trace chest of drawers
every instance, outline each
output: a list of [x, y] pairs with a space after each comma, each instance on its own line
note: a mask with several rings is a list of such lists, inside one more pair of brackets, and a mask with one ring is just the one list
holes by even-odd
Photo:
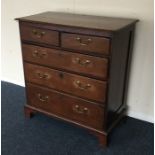
[[97, 136], [101, 144], [106, 145], [107, 143], [107, 136], [111, 130], [125, 113], [127, 106], [125, 101], [126, 99], [126, 92], [132, 48], [134, 31], [137, 20], [131, 19], [113, 18], [83, 15], [77, 15], [64, 13], [48, 12], [21, 18], [18, 18], [19, 22], [23, 60], [26, 90], [27, 102], [24, 108], [26, 116], [30, 117], [34, 113], [39, 112], [71, 123], [87, 129]]

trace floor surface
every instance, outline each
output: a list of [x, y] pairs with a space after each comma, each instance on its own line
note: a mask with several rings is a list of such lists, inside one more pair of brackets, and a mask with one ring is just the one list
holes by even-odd
[[105, 149], [99, 147], [98, 142], [96, 137], [90, 134], [85, 130], [74, 126], [64, 122], [56, 120], [38, 113], [36, 116], [31, 119], [27, 119], [24, 117], [23, 106], [25, 102], [25, 93], [24, 88], [10, 83], [2, 82], [2, 155], [153, 155], [153, 136], [154, 138], [153, 124], [138, 120], [128, 117], [126, 123], [120, 123], [115, 130], [114, 129], [109, 138], [109, 147]]

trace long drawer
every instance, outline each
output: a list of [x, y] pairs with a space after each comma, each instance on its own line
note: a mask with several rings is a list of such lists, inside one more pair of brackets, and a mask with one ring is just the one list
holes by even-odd
[[22, 44], [23, 54], [23, 59], [29, 62], [33, 62], [41, 65], [45, 65], [50, 67], [54, 67], [67, 70], [92, 76], [101, 78], [102, 79], [106, 79], [107, 77], [108, 64], [108, 60], [105, 58], [101, 58], [89, 56], [86, 55], [73, 53], [65, 51], [48, 48], [46, 48], [38, 46], [30, 45], [26, 44]]
[[80, 123], [88, 126], [93, 127], [97, 129], [103, 129], [104, 117], [104, 111], [103, 107], [101, 107], [85, 100], [80, 99], [75, 97], [54, 91], [46, 88], [42, 88], [42, 87], [30, 84], [27, 84], [27, 88], [28, 104], [37, 108], [41, 109], [59, 116], [65, 117], [66, 118]]
[[84, 98], [85, 98], [98, 101], [104, 103], [106, 98], [106, 92], [107, 84], [106, 82], [93, 79], [77, 75], [64, 72], [52, 69], [49, 68], [36, 65], [33, 65], [28, 63], [24, 63], [25, 73], [26, 82], [27, 81], [37, 84], [65, 92]]

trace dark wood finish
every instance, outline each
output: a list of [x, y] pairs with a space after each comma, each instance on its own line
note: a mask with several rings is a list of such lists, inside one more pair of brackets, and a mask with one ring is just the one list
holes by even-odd
[[107, 137], [108, 136], [100, 133], [95, 132], [97, 133], [94, 133], [98, 139], [99, 141], [100, 146], [102, 147], [105, 146], [103, 147], [107, 146], [108, 142]]
[[76, 50], [86, 51], [99, 53], [107, 55], [109, 54], [110, 46], [110, 40], [106, 38], [100, 37], [96, 37], [83, 35], [75, 34], [62, 33], [61, 36], [61, 46], [64, 48]]
[[64, 94], [65, 93], [60, 93], [56, 91], [41, 87], [36, 86], [36, 85], [29, 84], [27, 85], [28, 95], [28, 104], [30, 104], [30, 105], [54, 114], [59, 116], [64, 117], [71, 120], [76, 121], [80, 123], [94, 128], [97, 129], [103, 130], [104, 118], [104, 110], [103, 108], [99, 106], [82, 99], [68, 95]]
[[46, 12], [39, 14], [21, 18], [18, 18], [18, 20], [22, 21], [40, 23], [51, 24], [68, 26], [73, 27], [75, 27], [80, 28], [78, 27], [86, 28], [103, 30], [108, 31], [118, 31], [128, 26], [135, 24], [137, 21], [137, 19], [130, 19], [111, 17], [96, 16], [82, 15], [68, 13], [54, 12], [53, 12]]
[[107, 79], [108, 63], [108, 59], [89, 56], [86, 55], [73, 53], [65, 51], [48, 48], [26, 44], [24, 44], [22, 45], [23, 55], [23, 59], [26, 61], [39, 64], [39, 65], [43, 65], [54, 68], [61, 69], [65, 69], [66, 71], [70, 71], [75, 72], [81, 74], [81, 73], [98, 78], [103, 79], [101, 80]]
[[108, 97], [107, 95], [108, 104], [107, 104], [109, 119], [108, 118], [108, 123], [111, 127], [111, 124], [116, 118], [117, 117], [120, 110], [120, 109], [127, 108], [125, 103], [124, 101], [124, 97], [126, 82], [125, 84], [126, 76], [127, 68], [126, 68], [128, 64], [129, 50], [131, 45], [130, 44], [130, 40], [132, 36], [131, 36], [133, 31], [133, 27], [130, 27], [130, 29], [121, 31], [116, 34], [115, 38], [113, 38], [111, 53], [112, 60], [110, 64], [109, 76], [110, 76], [109, 84], [108, 89]]
[[26, 73], [25, 77], [26, 81], [30, 82], [51, 88], [61, 91], [65, 92], [85, 98], [98, 101], [102, 103], [104, 103], [106, 99], [106, 89], [107, 85], [106, 82], [88, 78], [86, 77], [81, 76], [60, 71], [36, 65], [28, 64], [30, 63], [25, 63], [25, 73]]
[[[82, 15], [77, 15], [64, 13], [46, 12], [44, 13], [22, 18], [18, 18], [20, 25], [20, 31], [23, 54], [23, 61], [26, 86], [27, 102], [25, 106], [25, 115], [29, 117], [36, 112], [40, 112], [47, 115], [63, 120], [87, 129], [98, 137], [100, 143], [103, 147], [107, 145], [107, 137], [110, 132], [118, 123], [124, 115], [127, 109], [126, 101], [127, 87], [133, 42], [135, 23], [139, 20], [133, 19], [114, 18]], [[37, 30], [34, 33], [33, 29]]]
[[107, 137], [108, 139], [107, 134], [103, 133], [101, 133], [90, 130], [90, 133], [94, 134], [98, 139], [100, 147], [101, 145], [101, 147], [105, 146], [103, 147], [107, 146], [108, 142], [108, 141]]
[[95, 36], [108, 37], [113, 37], [113, 33], [108, 31], [105, 31], [97, 29], [93, 29], [93, 30], [88, 27], [89, 28], [80, 27], [76, 28], [78, 27], [74, 27], [62, 25], [51, 24], [38, 22], [30, 21], [26, 21], [19, 19], [18, 18], [20, 25], [20, 27], [25, 26], [29, 26], [38, 28], [42, 28], [50, 30], [54, 30], [59, 32], [74, 33], [80, 34], [91, 35]]
[[37, 111], [35, 111], [32, 109], [24, 107], [24, 109], [25, 117], [30, 118], [32, 118], [36, 112]]
[[42, 43], [49, 44], [57, 46], [59, 45], [59, 33], [57, 31], [53, 31], [41, 28], [31, 27], [23, 25], [21, 28], [21, 39], [24, 40], [36, 42]]
[[135, 25], [134, 25], [130, 28], [129, 32], [130, 30], [129, 35], [128, 49], [127, 52], [128, 52], [126, 66], [125, 76], [124, 83], [124, 88], [123, 97], [122, 101], [127, 108], [127, 97], [128, 91], [127, 87], [128, 89], [130, 71], [131, 62], [133, 49], [134, 37], [135, 29]]

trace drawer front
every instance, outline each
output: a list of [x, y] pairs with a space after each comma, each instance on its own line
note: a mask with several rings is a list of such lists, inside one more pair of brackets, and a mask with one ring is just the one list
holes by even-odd
[[46, 111], [65, 118], [69, 119], [88, 126], [93, 127], [97, 129], [103, 129], [104, 109], [101, 107], [85, 100], [84, 100], [60, 93], [59, 93], [55, 91], [44, 88], [39, 87], [31, 84], [27, 84], [27, 88], [28, 104], [35, 107]]
[[106, 82], [92, 79], [85, 77], [56, 70], [47, 68], [48, 67], [42, 67], [37, 65], [33, 65], [28, 63], [24, 63], [25, 69], [25, 77], [26, 81], [27, 81], [44, 86], [58, 90], [72, 94], [80, 97], [98, 101], [103, 102], [105, 102], [106, 92]]
[[110, 40], [106, 38], [100, 37], [88, 36], [84, 35], [74, 34], [62, 33], [61, 38], [62, 45], [61, 43], [61, 45], [63, 48], [72, 49], [84, 51], [90, 51], [88, 52], [98, 53], [102, 54], [107, 55], [109, 54], [110, 42]]
[[21, 39], [23, 40], [36, 42], [41, 43], [49, 44], [57, 46], [59, 45], [59, 33], [56, 31], [49, 30], [40, 28], [30, 27], [32, 26], [21, 25], [20, 29], [21, 33]]
[[81, 54], [76, 54], [64, 51], [47, 48], [45, 48], [37, 46], [23, 44], [22, 46], [23, 50], [23, 56], [24, 60], [31, 62], [37, 63], [43, 65], [49, 66], [50, 67], [54, 67], [67, 70], [85, 74], [92, 76], [98, 77], [104, 79], [108, 78], [107, 77], [108, 64], [108, 60], [104, 58], [99, 58], [85, 55]]

